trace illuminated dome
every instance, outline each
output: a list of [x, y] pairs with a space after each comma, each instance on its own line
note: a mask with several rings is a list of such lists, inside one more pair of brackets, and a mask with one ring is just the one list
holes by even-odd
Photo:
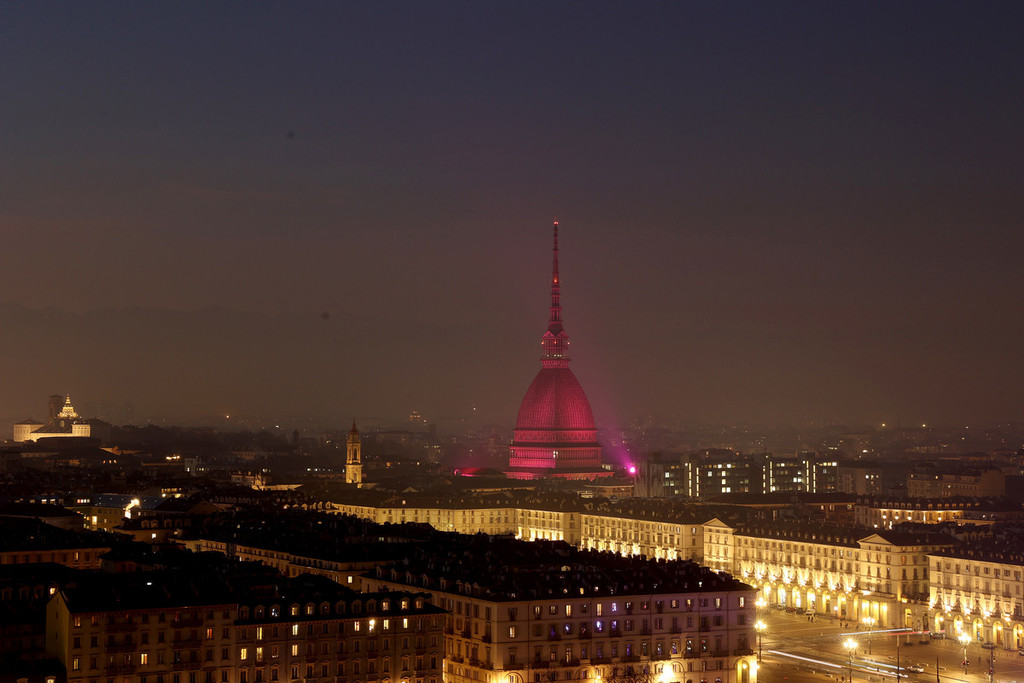
[[596, 438], [596, 430], [590, 403], [581, 385], [570, 369], [567, 351], [569, 340], [561, 321], [560, 286], [558, 267], [558, 221], [554, 225], [554, 253], [551, 289], [552, 300], [548, 327], [542, 338], [543, 355], [541, 361], [542, 367], [525, 394], [518, 413], [510, 455], [510, 477], [531, 478], [548, 475], [588, 478], [599, 475], [601, 463], [601, 448]]
[[595, 432], [595, 427], [591, 407], [584, 391], [578, 380], [568, 367], [561, 368], [542, 368], [529, 387], [521, 404], [516, 423], [516, 431], [537, 431], [556, 432], [581, 430]]

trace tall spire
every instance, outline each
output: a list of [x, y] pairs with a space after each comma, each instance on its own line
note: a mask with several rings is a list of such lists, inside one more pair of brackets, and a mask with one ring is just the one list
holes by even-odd
[[561, 315], [560, 292], [560, 282], [558, 260], [558, 219], [553, 222], [553, 265], [551, 285], [551, 303], [548, 327], [542, 338], [542, 346], [544, 351], [542, 362], [542, 367], [567, 367], [569, 359], [567, 354], [568, 336], [563, 327]]

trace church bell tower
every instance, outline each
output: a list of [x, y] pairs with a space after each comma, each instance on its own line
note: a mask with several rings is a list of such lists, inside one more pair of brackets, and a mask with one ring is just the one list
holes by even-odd
[[355, 485], [361, 488], [362, 480], [361, 441], [359, 433], [356, 427], [355, 421], [354, 421], [346, 442], [347, 446], [346, 472], [346, 483]]

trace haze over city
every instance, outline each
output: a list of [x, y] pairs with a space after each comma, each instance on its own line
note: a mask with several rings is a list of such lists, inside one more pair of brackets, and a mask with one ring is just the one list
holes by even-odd
[[53, 2], [0, 7], [0, 235], [1, 417], [40, 416], [51, 393], [70, 393], [83, 414], [111, 419], [172, 417], [190, 421], [226, 414], [345, 422], [356, 416], [463, 418], [509, 426], [537, 365], [547, 315], [551, 220], [560, 218], [562, 299], [574, 366], [605, 428], [648, 413], [688, 422], [974, 423], [1016, 420], [1024, 407], [1024, 365], [1020, 361], [1024, 178], [1019, 4], [563, 3], [162, 4]]

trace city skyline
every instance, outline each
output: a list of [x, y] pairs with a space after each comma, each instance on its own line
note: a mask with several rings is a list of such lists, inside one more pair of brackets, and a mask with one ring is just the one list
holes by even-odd
[[153, 415], [338, 416], [338, 425], [361, 415], [464, 417], [510, 426], [539, 356], [535, 331], [544, 324], [550, 220], [560, 218], [566, 323], [573, 331], [573, 367], [590, 396], [599, 429], [624, 425], [634, 415], [655, 414], [684, 422], [973, 424], [1015, 420], [1022, 414], [1021, 313], [1021, 166], [1019, 6], [995, 3], [970, 9], [945, 3], [836, 7], [662, 4], [420, 5], [146, 5], [0, 7], [0, 76], [14, 94], [0, 105], [0, 182], [6, 191], [0, 206], [0, 324], [4, 329], [0, 416], [41, 416], [48, 394], [70, 392], [77, 403]]

